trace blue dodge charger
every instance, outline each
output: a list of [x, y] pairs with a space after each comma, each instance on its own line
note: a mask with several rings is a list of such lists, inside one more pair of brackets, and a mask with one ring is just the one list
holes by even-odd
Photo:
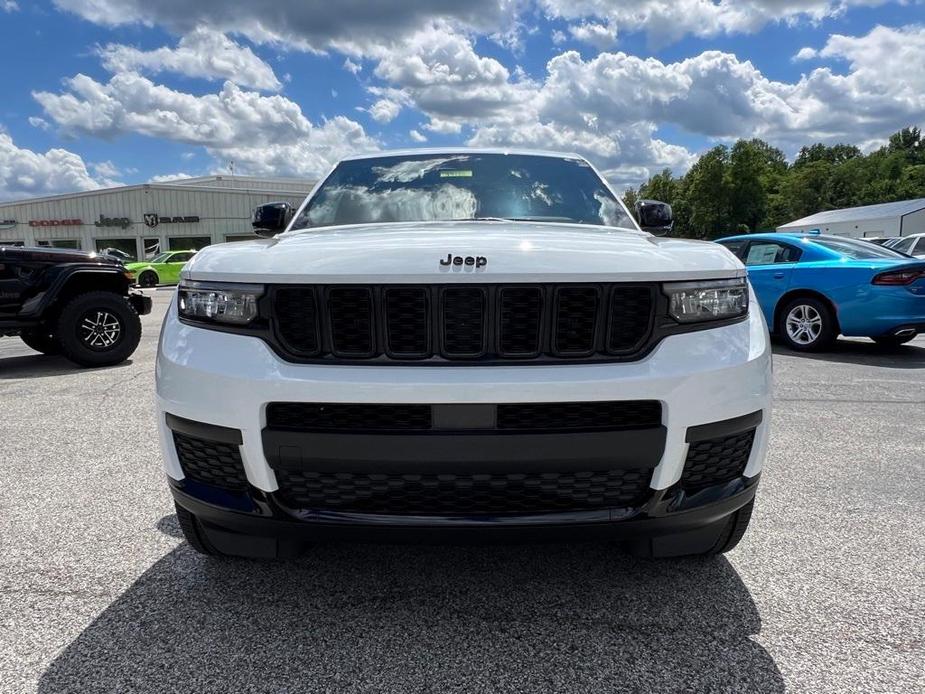
[[770, 329], [792, 349], [806, 351], [826, 349], [839, 335], [868, 337], [883, 345], [899, 345], [913, 339], [917, 333], [925, 331], [925, 262], [867, 242], [832, 236], [772, 233], [728, 237], [717, 240], [742, 260]]

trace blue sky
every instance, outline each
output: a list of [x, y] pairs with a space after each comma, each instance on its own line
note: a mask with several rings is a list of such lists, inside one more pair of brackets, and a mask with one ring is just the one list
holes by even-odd
[[0, 0], [0, 38], [4, 47], [3, 103], [0, 107], [0, 200], [228, 170], [231, 160], [239, 173], [315, 177], [340, 156], [356, 151], [454, 144], [537, 147], [576, 151], [592, 159], [618, 186], [635, 185], [663, 167], [682, 174], [707, 147], [741, 137], [762, 137], [793, 156], [803, 143], [849, 142], [871, 150], [898, 128], [925, 122], [925, 6], [917, 0], [746, 0], [722, 5], [706, 0], [468, 0], [380, 0], [376, 4], [357, 0], [275, 0], [271, 14], [247, 0]]

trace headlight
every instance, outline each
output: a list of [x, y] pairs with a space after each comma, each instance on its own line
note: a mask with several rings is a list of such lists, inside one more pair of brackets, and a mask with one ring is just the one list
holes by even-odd
[[682, 323], [690, 323], [737, 318], [745, 315], [748, 310], [748, 290], [745, 278], [723, 280], [694, 282], [665, 283], [664, 289], [669, 298], [669, 313], [676, 320]]
[[258, 314], [257, 301], [265, 289], [260, 285], [201, 282], [182, 282], [178, 289], [178, 309], [181, 316], [195, 320], [202, 320], [239, 325], [250, 323]]

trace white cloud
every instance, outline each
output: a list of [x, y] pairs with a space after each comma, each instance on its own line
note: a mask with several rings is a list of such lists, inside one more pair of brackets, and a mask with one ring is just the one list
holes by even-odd
[[4, 12], [11, 13], [19, 10], [20, 8], [15, 0], [0, 0], [0, 10], [3, 10]]
[[616, 43], [617, 37], [617, 27], [613, 24], [601, 24], [590, 22], [587, 22], [576, 25], [569, 25], [568, 30], [575, 39], [589, 44], [601, 50], [605, 50], [611, 47]]
[[28, 117], [28, 123], [32, 126], [41, 130], [48, 130], [50, 127], [49, 123], [44, 119], [40, 117], [34, 116]]
[[383, 123], [387, 123], [393, 120], [399, 113], [401, 109], [401, 105], [390, 99], [379, 99], [369, 108], [369, 112], [372, 118], [378, 122]]
[[35, 92], [33, 96], [43, 107], [47, 116], [68, 135], [86, 134], [107, 138], [133, 133], [189, 144], [205, 146], [211, 155], [221, 160], [234, 159], [242, 170], [260, 173], [318, 174], [339, 158], [353, 152], [377, 149], [378, 143], [367, 135], [359, 124], [341, 115], [319, 124], [310, 123], [296, 103], [280, 95], [264, 96], [257, 92], [247, 91], [228, 81], [218, 93], [197, 96], [172, 89], [133, 73], [122, 73], [103, 84], [83, 74], [67, 80], [64, 93]]
[[109, 179], [117, 179], [121, 174], [121, 172], [117, 166], [110, 160], [106, 160], [106, 161], [91, 163], [91, 167], [96, 175], [102, 177]]
[[274, 42], [297, 48], [321, 50], [337, 45], [353, 47], [350, 52], [361, 52], [370, 44], [392, 44], [433, 20], [447, 20], [482, 32], [503, 34], [513, 23], [520, 3], [509, 0], [380, 0], [341, 0], [335, 3], [324, 0], [275, 0], [269, 12], [265, 3], [256, 3], [250, 0], [79, 0], [53, 0], [57, 6], [91, 21], [108, 26], [131, 24], [161, 25], [174, 32], [186, 33], [199, 26], [208, 26], [220, 32], [235, 32], [258, 42]]
[[349, 57], [345, 59], [345, 60], [343, 65], [344, 69], [351, 73], [355, 75], [359, 73], [362, 69], [362, 65], [359, 64], [353, 61]]
[[409, 136], [414, 142], [421, 143], [427, 142], [427, 137], [417, 130], [413, 129], [409, 131]]
[[810, 60], [817, 57], [818, 53], [816, 49], [809, 47], [803, 47], [792, 57], [792, 61], [795, 62], [801, 61]]
[[567, 35], [562, 31], [557, 29], [552, 32], [551, 37], [553, 44], [558, 45], [565, 43], [568, 39]]
[[753, 33], [770, 23], [807, 21], [816, 22], [828, 17], [839, 16], [850, 6], [873, 6], [884, 4], [890, 0], [741, 0], [716, 2], [712, 0], [636, 0], [632, 2], [616, 2], [612, 0], [539, 0], [540, 5], [548, 16], [570, 20], [597, 18], [626, 33], [639, 31], [647, 33], [650, 43], [657, 45], [669, 44], [687, 35], [710, 37], [722, 34]]
[[154, 74], [164, 71], [174, 72], [190, 77], [210, 79], [229, 80], [241, 85], [277, 92], [282, 86], [271, 66], [254, 54], [250, 48], [239, 45], [220, 32], [199, 27], [181, 38], [176, 48], [163, 47], [150, 51], [143, 51], [127, 45], [111, 44], [99, 49], [104, 67], [113, 73], [132, 72], [142, 72]]
[[91, 176], [85, 163], [79, 155], [64, 149], [55, 148], [43, 153], [17, 147], [10, 136], [0, 132], [0, 199], [4, 200], [25, 197], [97, 189], [106, 183]]
[[162, 183], [191, 178], [194, 176], [184, 172], [177, 172], [177, 173], [157, 175], [153, 176], [149, 179], [149, 183]]

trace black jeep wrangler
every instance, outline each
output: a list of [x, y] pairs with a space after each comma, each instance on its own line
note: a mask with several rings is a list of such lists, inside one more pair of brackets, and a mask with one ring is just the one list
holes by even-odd
[[130, 289], [132, 280], [121, 262], [111, 257], [81, 251], [51, 248], [0, 247], [0, 335], [18, 335], [31, 348], [45, 354], [60, 353], [79, 366], [107, 366], [122, 362], [135, 351], [141, 337], [141, 324], [139, 316], [151, 312], [151, 298]]

